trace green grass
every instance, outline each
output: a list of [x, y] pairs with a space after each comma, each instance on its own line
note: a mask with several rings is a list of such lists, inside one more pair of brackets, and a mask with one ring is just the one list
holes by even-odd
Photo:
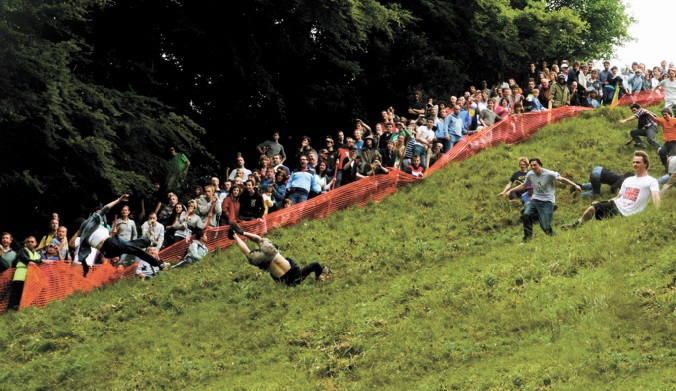
[[[42, 307], [0, 316], [1, 382], [3, 389], [259, 389], [268, 390], [383, 389], [672, 390], [676, 381], [674, 222], [676, 194], [665, 196], [659, 211], [651, 205], [642, 215], [591, 223], [574, 232], [557, 230], [557, 235], [549, 238], [536, 226], [534, 241], [517, 247], [522, 235], [518, 207], [497, 196], [516, 166], [518, 156], [540, 156], [545, 166], [579, 182], [586, 181], [592, 166], [602, 164], [620, 171], [630, 171], [633, 148], [622, 146], [630, 126], [616, 123], [629, 115], [629, 108], [598, 110], [546, 128], [524, 144], [496, 147], [464, 162], [451, 164], [420, 183], [406, 187], [384, 201], [269, 233], [284, 254], [303, 263], [318, 261], [334, 269], [334, 278], [320, 284], [312, 279], [293, 289], [272, 283], [270, 276], [247, 264], [236, 248], [215, 252], [193, 267], [167, 272], [150, 282], [130, 280]], [[592, 200], [576, 198], [562, 185], [558, 190], [554, 229], [578, 217]], [[653, 177], [664, 172], [652, 148]], [[601, 199], [612, 197], [605, 186]]]

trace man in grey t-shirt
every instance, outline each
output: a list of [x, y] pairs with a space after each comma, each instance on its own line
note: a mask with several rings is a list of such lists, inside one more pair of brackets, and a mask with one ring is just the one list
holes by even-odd
[[557, 172], [551, 171], [543, 168], [539, 158], [535, 157], [528, 160], [531, 169], [526, 176], [524, 183], [507, 191], [504, 195], [508, 199], [510, 192], [516, 192], [524, 189], [533, 184], [534, 192], [531, 202], [526, 204], [521, 217], [524, 229], [524, 236], [520, 244], [522, 244], [530, 240], [533, 234], [532, 229], [532, 222], [538, 218], [541, 229], [548, 235], [553, 235], [555, 234], [551, 226], [555, 201], [555, 192], [554, 181], [558, 180], [573, 186], [577, 191], [581, 191], [580, 186], [569, 180], [563, 177]]

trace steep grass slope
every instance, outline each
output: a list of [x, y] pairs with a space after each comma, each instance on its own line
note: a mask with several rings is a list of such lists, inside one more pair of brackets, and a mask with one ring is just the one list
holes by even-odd
[[[324, 283], [310, 280], [293, 290], [273, 283], [269, 276], [248, 265], [236, 248], [218, 252], [193, 267], [168, 272], [148, 283], [133, 280], [47, 306], [0, 317], [3, 388], [12, 389], [308, 389], [445, 389], [668, 390], [676, 383], [674, 227], [676, 195], [665, 196], [658, 211], [651, 205], [642, 215], [591, 223], [576, 231], [558, 231], [555, 237], [547, 237], [536, 227], [534, 241], [520, 247], [519, 207], [496, 195], [514, 170], [518, 156], [540, 156], [545, 166], [575, 181], [586, 181], [592, 166], [602, 164], [620, 171], [630, 171], [633, 148], [622, 146], [629, 128], [616, 122], [630, 113], [627, 108], [597, 111], [544, 129], [522, 145], [499, 147], [447, 168], [381, 202], [270, 233], [282, 252], [303, 264], [316, 260], [331, 267], [336, 274]], [[558, 189], [554, 228], [577, 218], [592, 200], [576, 198], [563, 186]], [[647, 151], [654, 159], [653, 177], [663, 173], [654, 150]], [[611, 198], [606, 187], [600, 199]]]

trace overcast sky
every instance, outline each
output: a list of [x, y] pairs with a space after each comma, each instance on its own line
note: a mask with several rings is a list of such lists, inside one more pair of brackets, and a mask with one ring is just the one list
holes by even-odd
[[629, 43], [623, 48], [616, 48], [615, 58], [611, 58], [611, 64], [621, 67], [630, 64], [634, 61], [645, 63], [648, 68], [659, 65], [662, 60], [669, 62], [676, 62], [676, 47], [673, 43], [676, 20], [676, 1], [672, 0], [624, 0], [628, 8], [628, 13], [636, 19], [636, 23], [630, 27], [629, 34], [637, 40]]

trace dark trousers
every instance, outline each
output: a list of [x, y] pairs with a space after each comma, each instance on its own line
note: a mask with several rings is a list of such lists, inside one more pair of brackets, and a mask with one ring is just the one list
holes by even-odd
[[655, 140], [655, 136], [658, 131], [657, 125], [651, 125], [646, 128], [640, 129], [631, 130], [629, 133], [634, 143], [638, 144], [642, 144], [641, 140], [640, 140], [639, 136], [645, 136], [649, 144], [657, 148], [661, 147], [659, 143]]
[[101, 253], [107, 258], [112, 258], [119, 257], [125, 254], [133, 255], [147, 262], [152, 266], [160, 267], [162, 263], [157, 259], [142, 249], [147, 248], [150, 244], [149, 239], [139, 239], [128, 241], [115, 237], [111, 237], [106, 239], [101, 248]]
[[667, 160], [669, 156], [675, 156], [676, 154], [676, 141], [667, 141], [658, 151], [658, 153], [660, 157], [660, 159], [663, 165], [667, 168]]
[[291, 265], [291, 269], [281, 277], [272, 277], [275, 281], [283, 283], [289, 286], [294, 286], [299, 284], [306, 278], [311, 274], [314, 273], [316, 278], [319, 278], [323, 271], [323, 267], [319, 263], [315, 262], [310, 263], [301, 269], [291, 258], [286, 258]]
[[21, 300], [25, 282], [23, 281], [12, 281], [11, 283], [9, 295], [9, 301], [7, 311], [14, 311], [19, 310]]

